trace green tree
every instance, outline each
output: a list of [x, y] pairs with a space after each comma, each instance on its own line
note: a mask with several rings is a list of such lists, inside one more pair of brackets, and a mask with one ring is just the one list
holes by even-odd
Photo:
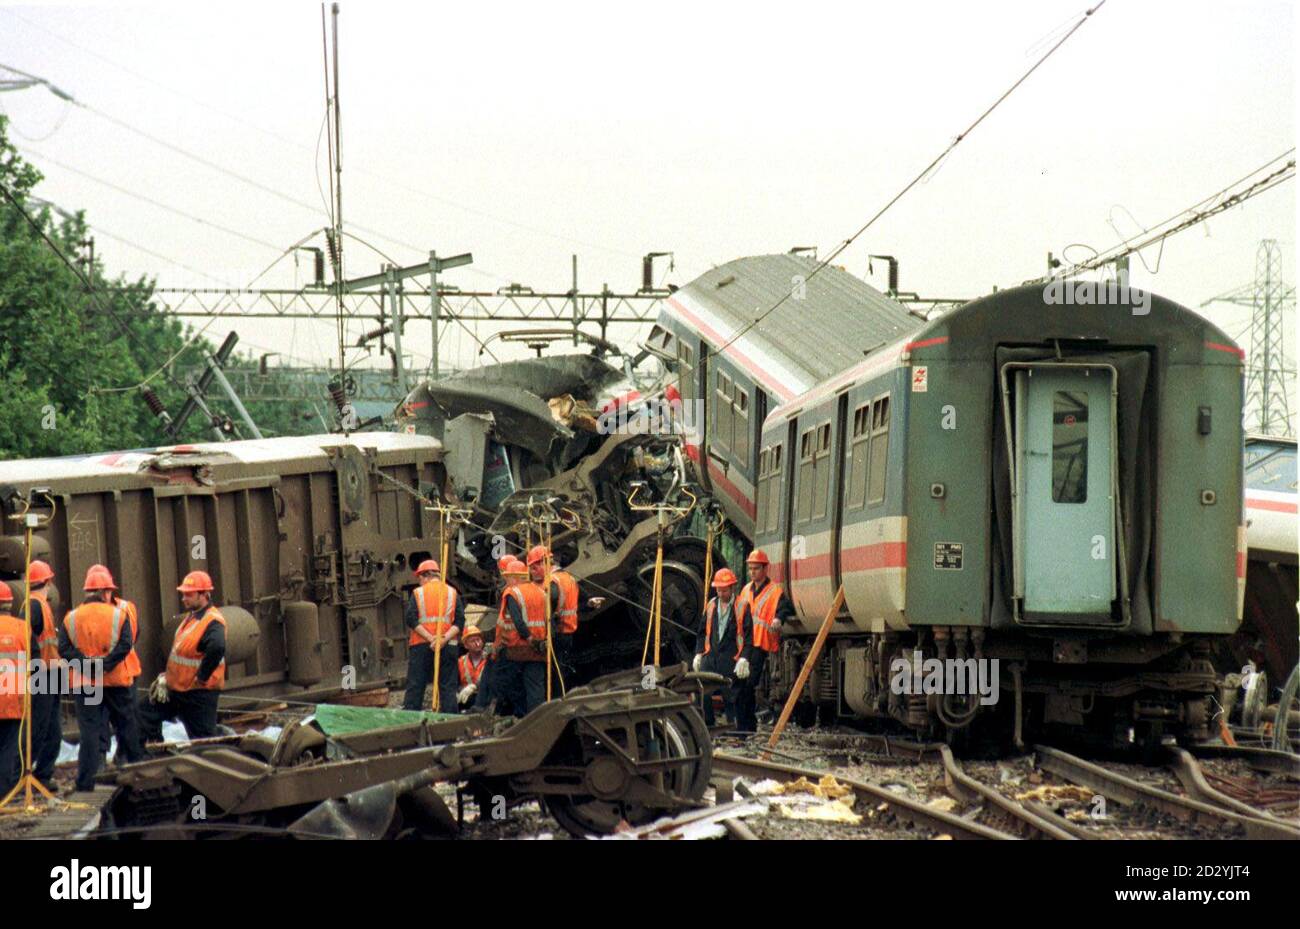
[[[108, 279], [101, 262], [80, 266], [90, 282], [90, 288], [46, 240], [46, 236], [69, 261], [79, 262], [88, 230], [83, 212], [55, 216], [50, 206], [33, 195], [43, 176], [20, 157], [7, 138], [7, 119], [0, 114], [0, 182], [9, 196], [0, 195], [0, 459], [88, 453], [163, 444], [166, 440], [160, 424], [145, 404], [140, 388], [147, 384], [174, 416], [186, 398], [178, 371], [201, 366], [214, 346], [162, 312], [152, 300], [153, 280]], [[198, 414], [187, 422], [178, 441], [209, 441], [210, 425]], [[277, 412], [268, 434], [282, 433], [297, 424], [292, 410]], [[254, 409], [253, 416], [270, 414], [270, 410]]]

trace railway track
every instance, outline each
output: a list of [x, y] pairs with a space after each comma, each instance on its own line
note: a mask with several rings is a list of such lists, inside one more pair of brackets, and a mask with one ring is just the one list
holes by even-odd
[[[1168, 765], [1150, 767], [1121, 763], [1106, 767], [1051, 746], [1035, 746], [1034, 755], [1013, 761], [973, 762], [968, 772], [945, 744], [912, 742], [887, 736], [815, 732], [785, 743], [777, 759], [745, 757], [736, 752], [761, 753], [753, 744], [733, 751], [715, 751], [715, 773], [788, 782], [803, 776], [813, 782], [830, 773], [870, 808], [885, 804], [890, 816], [935, 834], [963, 838], [1035, 839], [1170, 838], [1225, 834], [1245, 838], [1300, 839], [1300, 819], [1291, 815], [1300, 796], [1300, 756], [1254, 747], [1201, 746], [1171, 750]], [[1101, 797], [1113, 804], [1110, 815], [1066, 811], [1058, 798], [1075, 787], [1093, 794], [1085, 808], [1101, 804]], [[911, 774], [911, 781], [925, 785], [911, 796], [895, 791], [891, 772]], [[739, 822], [726, 824], [732, 838], [753, 838], [760, 827], [750, 828]], [[935, 787], [961, 804], [957, 811], [935, 803]], [[1265, 803], [1287, 808], [1284, 814], [1265, 808]], [[1264, 773], [1258, 778], [1239, 773], [1248, 769]], [[1076, 795], [1065, 806], [1081, 804]]]
[[1184, 750], [1175, 751], [1173, 767], [1190, 796], [1181, 796], [1127, 776], [1053, 747], [1036, 745], [1034, 751], [1043, 770], [1070, 782], [1094, 791], [1121, 806], [1151, 810], [1182, 822], [1228, 830], [1245, 838], [1274, 839], [1300, 839], [1300, 827], [1228, 797], [1208, 785], [1194, 755]]
[[[947, 835], [954, 839], [988, 839], [1001, 840], [1018, 838], [1013, 834], [975, 822], [949, 812], [929, 806], [875, 784], [837, 776], [836, 780], [851, 791], [866, 805], [875, 806], [883, 803], [894, 816], [938, 835]], [[826, 774], [828, 770], [800, 767], [727, 753], [715, 752], [713, 756], [713, 772], [757, 779], [769, 778], [783, 782], [795, 781], [803, 777], [814, 781]]]

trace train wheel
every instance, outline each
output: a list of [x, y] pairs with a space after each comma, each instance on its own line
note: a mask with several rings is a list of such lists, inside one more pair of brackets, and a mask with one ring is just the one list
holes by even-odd
[[[661, 627], [661, 665], [690, 660], [694, 653], [695, 637], [704, 590], [704, 584], [698, 571], [686, 563], [665, 559], [663, 566], [663, 605]], [[654, 562], [652, 560], [638, 569], [633, 587], [634, 591], [633, 599], [648, 609], [652, 599]], [[638, 609], [636, 619], [643, 633], [649, 620], [649, 614]]]
[[576, 835], [613, 833], [622, 821], [632, 826], [645, 825], [674, 811], [669, 804], [648, 802], [647, 788], [681, 804], [697, 801], [704, 795], [711, 769], [711, 744], [702, 719], [694, 709], [683, 709], [656, 719], [638, 722], [635, 727], [618, 730], [628, 735], [635, 730], [636, 751], [630, 753], [639, 759], [683, 759], [683, 764], [664, 768], [656, 773], [636, 773], [622, 759], [623, 750], [615, 754], [598, 739], [586, 737], [565, 740], [546, 763], [567, 768], [581, 768], [585, 793], [547, 795], [545, 805], [553, 817], [569, 832]]

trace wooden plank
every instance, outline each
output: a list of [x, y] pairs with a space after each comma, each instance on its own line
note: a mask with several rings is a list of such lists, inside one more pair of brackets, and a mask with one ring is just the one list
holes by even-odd
[[[768, 751], [774, 748], [789, 719], [824, 645], [835, 618], [843, 604], [845, 595], [843, 585], [841, 584], [793, 687], [767, 745]], [[769, 755], [766, 750], [761, 757], [765, 760], [769, 760]]]

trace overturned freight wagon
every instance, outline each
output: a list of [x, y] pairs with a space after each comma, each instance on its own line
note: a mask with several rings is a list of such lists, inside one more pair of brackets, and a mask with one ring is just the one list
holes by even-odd
[[402, 595], [411, 582], [410, 565], [440, 548], [437, 520], [414, 495], [436, 496], [444, 491], [443, 446], [430, 436], [366, 433], [188, 445], [96, 455], [0, 462], [0, 508], [5, 516], [0, 544], [0, 575], [21, 599], [24, 558], [23, 521], [11, 518], [28, 507], [49, 522], [35, 531], [32, 557], [47, 560], [55, 571], [56, 613], [81, 600], [81, 582], [90, 564], [105, 563], [139, 612], [139, 654], [146, 679], [163, 669], [180, 610], [176, 586], [188, 570], [205, 570], [215, 579], [215, 601], [228, 622], [227, 691], [250, 696], [289, 695], [320, 696], [343, 689], [374, 687], [404, 676], [406, 655]]

